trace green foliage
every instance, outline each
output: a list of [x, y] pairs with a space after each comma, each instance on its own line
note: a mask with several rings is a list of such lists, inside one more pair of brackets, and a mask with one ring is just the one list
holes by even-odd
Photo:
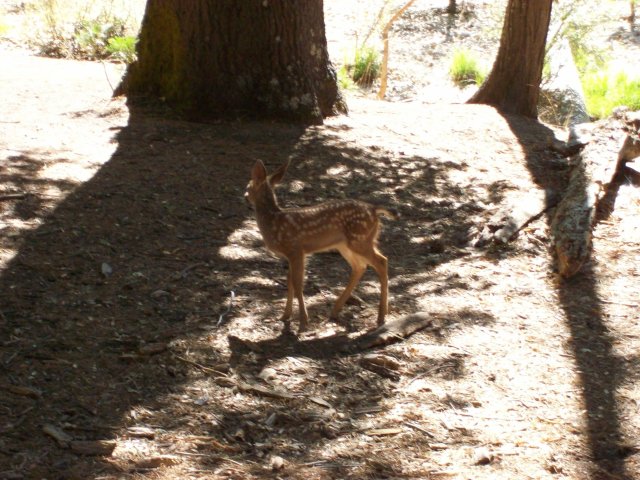
[[602, 72], [587, 73], [583, 78], [583, 87], [585, 94], [587, 107], [589, 115], [595, 118], [603, 118], [609, 116], [615, 107], [625, 105], [634, 110], [640, 109], [640, 77], [631, 78], [624, 72], [614, 72], [609, 69]]
[[132, 36], [116, 36], [108, 39], [108, 43], [106, 49], [112, 58], [115, 58], [125, 63], [132, 63], [136, 58], [136, 48], [137, 38]]
[[356, 84], [364, 86], [370, 86], [379, 77], [381, 66], [380, 56], [377, 50], [371, 47], [363, 46], [355, 50], [354, 63], [351, 67], [351, 78]]
[[478, 63], [472, 52], [467, 49], [456, 49], [454, 52], [449, 72], [451, 78], [455, 84], [462, 87], [474, 83], [479, 85], [483, 83], [486, 76], [486, 71], [481, 68]]
[[337, 78], [339, 87], [344, 90], [351, 90], [355, 88], [355, 84], [352, 78], [346, 65], [343, 65], [337, 72]]
[[120, 38], [124, 35], [125, 27], [124, 22], [120, 19], [116, 17], [109, 19], [105, 17], [79, 21], [75, 26], [74, 35], [72, 41], [74, 53], [76, 57], [93, 59], [101, 59], [108, 58], [110, 54], [108, 47], [111, 40], [116, 37]]
[[[34, 31], [32, 40], [39, 48], [42, 54], [49, 56], [85, 59], [107, 59], [130, 62], [135, 59], [135, 35], [138, 24], [124, 13], [126, 8], [117, 0], [105, 0], [98, 2], [80, 2], [76, 0], [43, 0], [31, 4], [30, 11], [36, 25], [41, 25], [40, 29]], [[35, 20], [39, 17], [40, 21]]]
[[601, 13], [593, 15], [593, 4], [588, 0], [560, 0], [555, 2], [552, 12], [552, 20], [546, 48], [547, 52], [557, 43], [565, 39], [569, 42], [577, 69], [581, 75], [592, 69], [603, 67], [607, 61], [606, 51], [594, 35], [610, 18], [605, 16]]
[[[608, 54], [603, 46], [599, 35], [603, 24], [617, 19], [612, 13], [604, 16], [601, 14], [593, 15], [593, 2], [586, 0], [559, 0], [554, 3], [553, 18], [547, 44], [547, 52], [557, 43], [565, 39], [569, 42], [575, 63], [581, 78], [588, 114], [595, 119], [608, 117], [615, 107], [625, 105], [632, 109], [640, 109], [640, 77], [632, 77], [623, 71], [608, 66]], [[549, 76], [547, 65], [545, 64], [544, 76]]]
[[354, 89], [356, 85], [368, 87], [380, 76], [381, 64], [380, 56], [377, 50], [371, 47], [365, 46], [357, 47], [353, 55], [353, 60], [351, 61], [347, 58], [337, 73], [339, 86], [343, 89]]

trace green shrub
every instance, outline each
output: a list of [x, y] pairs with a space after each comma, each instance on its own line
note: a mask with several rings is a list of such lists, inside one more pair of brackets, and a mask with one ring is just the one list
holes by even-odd
[[126, 2], [122, 0], [106, 0], [87, 2], [76, 0], [40, 0], [29, 4], [26, 13], [32, 18], [34, 25], [39, 26], [31, 34], [29, 40], [40, 49], [41, 54], [49, 56], [83, 59], [110, 59], [129, 62], [135, 58], [135, 37], [139, 24], [131, 8], [138, 7], [141, 0]]
[[603, 72], [598, 72], [588, 73], [584, 75], [582, 80], [587, 108], [589, 115], [595, 118], [603, 118], [609, 116], [615, 107], [624, 105], [633, 110], [640, 110], [640, 77], [631, 78], [624, 72], [616, 72], [608, 69]]
[[353, 66], [351, 72], [351, 78], [356, 84], [364, 86], [370, 86], [379, 77], [381, 65], [380, 56], [377, 50], [371, 47], [364, 46], [356, 49]]
[[125, 22], [116, 17], [110, 18], [100, 17], [90, 20], [83, 20], [76, 24], [74, 29], [73, 44], [74, 53], [76, 57], [92, 59], [102, 59], [107, 58], [111, 55], [108, 49], [109, 41], [114, 38], [118, 37], [122, 37], [125, 31]]
[[457, 86], [465, 86], [471, 84], [482, 84], [486, 76], [486, 72], [482, 69], [480, 67], [472, 52], [466, 49], [457, 49], [454, 52], [449, 73], [452, 80]]
[[351, 90], [355, 88], [355, 84], [349, 72], [347, 65], [343, 65], [337, 72], [337, 76], [338, 84], [342, 90]]
[[136, 37], [130, 36], [116, 36], [108, 39], [108, 43], [106, 47], [107, 52], [109, 53], [111, 58], [114, 58], [126, 63], [132, 63], [136, 58], [136, 45], [137, 41]]

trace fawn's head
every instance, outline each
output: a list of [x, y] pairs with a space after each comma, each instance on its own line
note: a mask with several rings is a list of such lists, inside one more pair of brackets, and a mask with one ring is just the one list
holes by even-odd
[[275, 196], [273, 189], [282, 179], [291, 161], [288, 161], [272, 174], [268, 176], [265, 166], [261, 160], [257, 160], [252, 170], [252, 175], [245, 192], [245, 198], [249, 203], [255, 207], [257, 203], [272, 199], [275, 203]]

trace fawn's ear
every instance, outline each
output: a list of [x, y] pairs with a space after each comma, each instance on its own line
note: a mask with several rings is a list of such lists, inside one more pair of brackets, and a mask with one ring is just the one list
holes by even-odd
[[261, 160], [257, 160], [252, 170], [252, 181], [255, 183], [259, 183], [265, 180], [267, 175], [265, 166]]
[[269, 181], [272, 186], [277, 184], [280, 183], [286, 172], [290, 164], [291, 160], [290, 159], [284, 164], [276, 171], [271, 175]]

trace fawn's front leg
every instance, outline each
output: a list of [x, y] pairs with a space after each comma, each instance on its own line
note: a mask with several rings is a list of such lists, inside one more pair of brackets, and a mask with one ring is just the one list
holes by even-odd
[[299, 314], [299, 333], [304, 332], [308, 326], [308, 315], [304, 301], [303, 289], [305, 270], [305, 258], [303, 252], [299, 252], [289, 257], [289, 270], [288, 287], [289, 295], [292, 295], [292, 290], [298, 300]]
[[292, 280], [291, 279], [291, 267], [290, 263], [288, 267], [287, 284], [287, 300], [284, 312], [279, 320], [287, 323], [292, 314], [292, 309], [294, 293]]

